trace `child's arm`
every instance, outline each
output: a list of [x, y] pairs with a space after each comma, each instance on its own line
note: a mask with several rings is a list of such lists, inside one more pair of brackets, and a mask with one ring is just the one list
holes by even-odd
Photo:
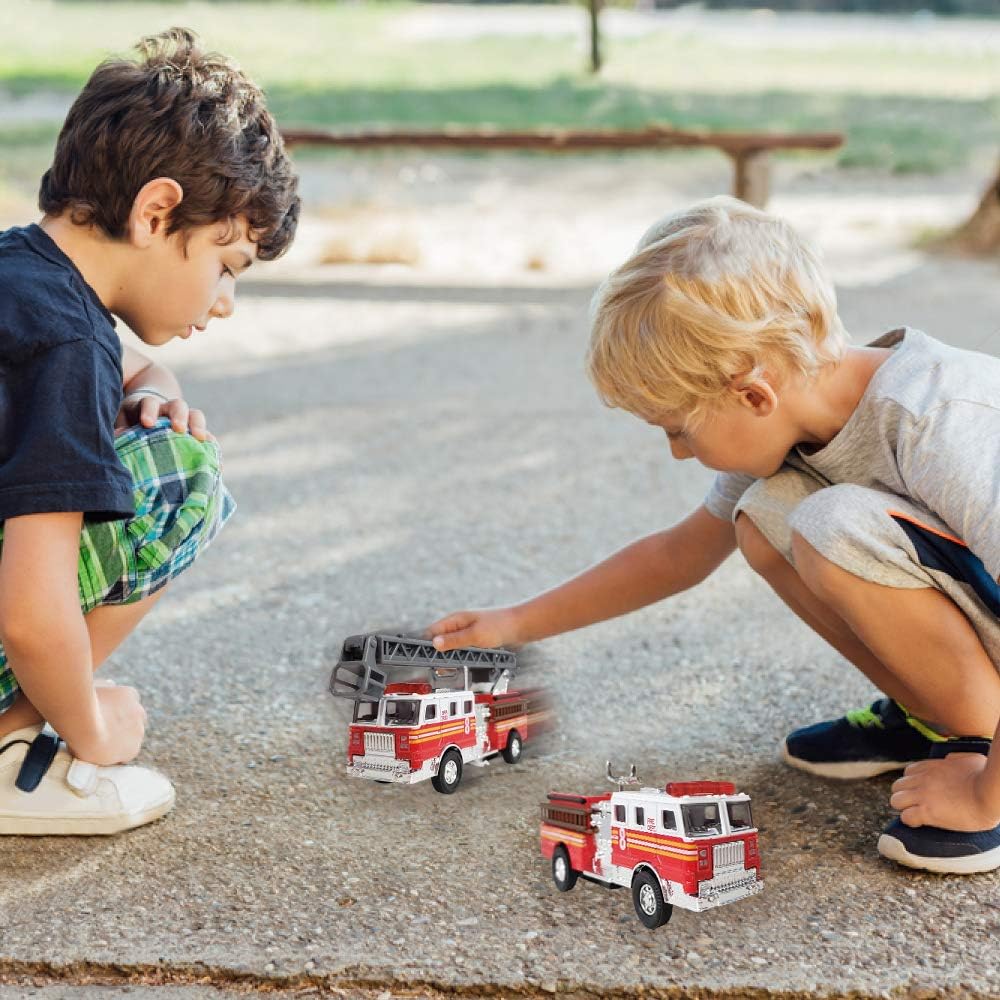
[[24, 695], [47, 722], [64, 738], [75, 756], [92, 763], [106, 765], [127, 762], [139, 752], [144, 734], [145, 713], [133, 688], [107, 687], [96, 693], [93, 681], [90, 639], [79, 602], [77, 577], [82, 514], [78, 513], [46, 513], [9, 518], [5, 523], [2, 556], [0, 563], [0, 634], [9, 663]]
[[701, 507], [670, 529], [643, 537], [572, 579], [521, 604], [505, 608], [456, 612], [437, 621], [427, 630], [438, 649], [446, 650], [466, 646], [487, 647], [524, 644], [631, 612], [689, 588], [705, 579], [736, 548], [735, 527]]
[[170, 369], [153, 361], [126, 345], [123, 350], [124, 400], [116, 425], [117, 430], [138, 423], [145, 427], [152, 427], [161, 416], [170, 417], [174, 431], [181, 433], [188, 431], [199, 440], [208, 440], [211, 436], [207, 430], [205, 417], [201, 410], [191, 408], [183, 398], [180, 384]]
[[972, 832], [992, 829], [1000, 823], [1000, 726], [998, 728], [988, 757], [977, 753], [956, 753], [940, 759], [922, 761], [909, 765], [902, 776], [892, 786], [891, 807], [900, 810], [901, 821], [910, 826], [935, 826], [957, 831]]

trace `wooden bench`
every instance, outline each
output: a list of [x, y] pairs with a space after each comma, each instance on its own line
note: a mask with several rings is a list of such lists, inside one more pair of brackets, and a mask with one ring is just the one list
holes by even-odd
[[450, 127], [438, 130], [397, 130], [332, 131], [305, 129], [287, 129], [282, 132], [287, 147], [317, 145], [359, 149], [399, 147], [560, 152], [584, 152], [681, 147], [710, 147], [720, 149], [732, 159], [734, 166], [733, 194], [754, 206], [765, 207], [770, 191], [770, 154], [776, 150], [793, 149], [832, 150], [842, 145], [844, 138], [840, 133], [761, 133], [713, 132], [706, 130], [679, 130], [666, 126], [651, 126], [641, 130], [571, 130], [555, 129], [512, 131], [481, 127], [476, 128]]

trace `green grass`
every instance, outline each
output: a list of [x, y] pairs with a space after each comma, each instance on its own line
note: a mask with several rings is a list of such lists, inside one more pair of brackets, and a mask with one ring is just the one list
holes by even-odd
[[[720, 129], [843, 130], [849, 139], [838, 155], [841, 165], [875, 167], [900, 172], [937, 171], [965, 163], [983, 147], [995, 145], [1000, 123], [1000, 79], [991, 50], [937, 51], [915, 45], [882, 46], [860, 39], [818, 43], [805, 50], [771, 41], [766, 49], [734, 44], [677, 29], [607, 44], [605, 70], [597, 80], [585, 72], [581, 31], [564, 37], [486, 37], [456, 40], [414, 39], [407, 26], [424, 8], [412, 3], [175, 3], [96, 3], [91, 0], [5, 0], [0, 6], [0, 36], [16, 41], [0, 48], [0, 89], [21, 97], [41, 92], [68, 96], [80, 87], [95, 64], [109, 53], [125, 53], [138, 37], [177, 23], [198, 29], [208, 45], [233, 55], [265, 88], [280, 123], [328, 126], [477, 124], [526, 128], [543, 125], [636, 127], [655, 121]], [[0, 180], [19, 186], [27, 174], [36, 177], [50, 154], [59, 122], [37, 124], [0, 125]]]

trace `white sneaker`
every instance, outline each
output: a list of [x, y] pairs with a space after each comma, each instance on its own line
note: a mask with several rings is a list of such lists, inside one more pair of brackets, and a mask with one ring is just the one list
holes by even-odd
[[[108, 835], [144, 825], [166, 814], [174, 804], [175, 792], [168, 778], [153, 770], [135, 765], [103, 767], [76, 760], [50, 729], [37, 725], [0, 737], [0, 835]], [[30, 748], [32, 760], [22, 769]]]

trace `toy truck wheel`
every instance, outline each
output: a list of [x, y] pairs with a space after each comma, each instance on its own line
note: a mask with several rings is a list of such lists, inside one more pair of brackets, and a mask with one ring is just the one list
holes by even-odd
[[456, 791], [461, 781], [463, 770], [463, 762], [460, 753], [454, 749], [450, 749], [443, 755], [438, 772], [431, 780], [435, 790], [443, 794], [450, 794]]
[[502, 751], [502, 756], [505, 762], [509, 764], [515, 764], [520, 760], [523, 750], [523, 742], [521, 737], [517, 730], [511, 730], [509, 734], [506, 746]]
[[673, 906], [664, 901], [661, 888], [658, 880], [649, 870], [642, 870], [634, 878], [632, 884], [632, 896], [636, 913], [642, 923], [649, 929], [654, 929], [668, 922], [672, 914]]
[[576, 884], [579, 873], [572, 868], [567, 849], [562, 845], [558, 845], [552, 856], [552, 875], [554, 883], [559, 891], [566, 892], [572, 889]]

